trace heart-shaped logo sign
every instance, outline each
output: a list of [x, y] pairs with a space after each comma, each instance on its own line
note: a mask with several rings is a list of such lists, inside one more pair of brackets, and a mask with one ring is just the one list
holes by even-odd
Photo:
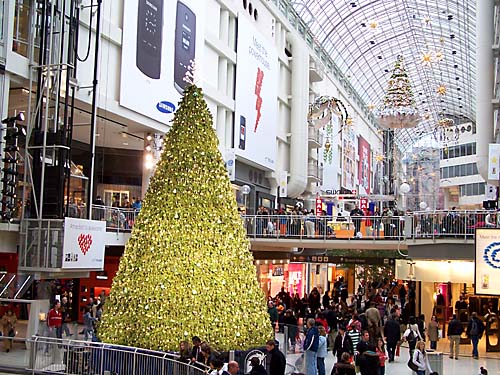
[[78, 242], [81, 252], [85, 255], [89, 250], [92, 244], [92, 235], [90, 234], [80, 234], [78, 238]]

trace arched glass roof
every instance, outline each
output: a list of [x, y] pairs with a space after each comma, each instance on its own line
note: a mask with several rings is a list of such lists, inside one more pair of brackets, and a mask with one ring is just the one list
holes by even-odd
[[[397, 137], [400, 144], [407, 147], [412, 145], [416, 140], [432, 133], [438, 120], [446, 117], [454, 119], [456, 124], [475, 120], [475, 76], [476, 72], [475, 53], [475, 14], [476, 0], [288, 0], [289, 4], [306, 24], [319, 44], [323, 47], [350, 82], [367, 106], [378, 106], [383, 99], [389, 77], [398, 55], [403, 55], [422, 121], [414, 128], [397, 130]], [[441, 85], [447, 90], [443, 96], [436, 92]], [[431, 62], [426, 64], [422, 61], [424, 54], [430, 56]]]

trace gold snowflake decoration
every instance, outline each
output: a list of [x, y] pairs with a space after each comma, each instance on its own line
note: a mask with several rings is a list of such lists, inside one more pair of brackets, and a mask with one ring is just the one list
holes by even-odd
[[444, 85], [440, 85], [439, 87], [438, 85], [437, 91], [436, 89], [437, 94], [442, 96], [446, 94], [446, 87]]
[[431, 64], [433, 60], [433, 57], [431, 52], [426, 52], [422, 55], [421, 60], [422, 64], [425, 66], [427, 66]]

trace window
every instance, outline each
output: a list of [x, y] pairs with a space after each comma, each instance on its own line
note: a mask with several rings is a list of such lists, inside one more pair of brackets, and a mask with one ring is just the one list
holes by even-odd
[[474, 196], [481, 195], [485, 194], [485, 183], [474, 183], [470, 184], [460, 185], [459, 190], [460, 192], [460, 196]]

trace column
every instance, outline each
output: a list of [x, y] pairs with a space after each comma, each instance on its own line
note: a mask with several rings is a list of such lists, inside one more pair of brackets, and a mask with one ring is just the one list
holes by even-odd
[[487, 182], [488, 178], [488, 144], [493, 142], [493, 107], [491, 101], [493, 97], [494, 89], [494, 59], [492, 46], [494, 37], [494, 0], [476, 0], [476, 98], [477, 153], [477, 166], [480, 174]]

